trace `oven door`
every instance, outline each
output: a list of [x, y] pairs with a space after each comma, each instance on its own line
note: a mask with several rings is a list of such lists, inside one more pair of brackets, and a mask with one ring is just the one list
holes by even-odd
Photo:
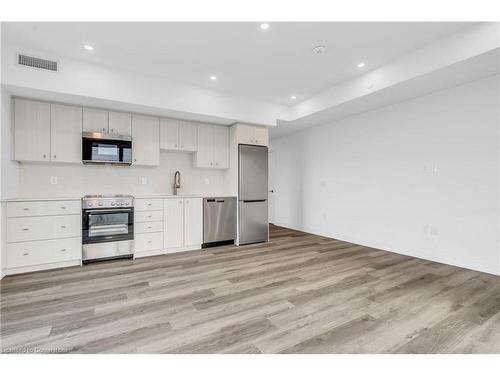
[[134, 218], [134, 212], [133, 208], [121, 208], [119, 209], [87, 209], [83, 210], [82, 225], [82, 240], [83, 244], [88, 244], [118, 241], [134, 240], [134, 230], [133, 226]]

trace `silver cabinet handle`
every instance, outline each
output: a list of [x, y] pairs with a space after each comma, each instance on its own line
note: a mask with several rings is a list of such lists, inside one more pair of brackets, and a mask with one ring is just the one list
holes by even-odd
[[46, 158], [46, 154], [43, 154], [43, 158]]
[[177, 148], [179, 146], [176, 144], [175, 143], [174, 148]]
[[151, 218], [152, 218], [152, 215], [149, 215], [146, 217]]
[[114, 132], [114, 129], [111, 129], [111, 132]]
[[153, 242], [150, 240], [147, 242], [149, 244]]
[[148, 202], [148, 206], [151, 206], [153, 204], [149, 203]]
[[148, 226], [147, 229], [152, 229], [152, 227], [150, 226]]
[[181, 148], [185, 147], [183, 146], [185, 145], [181, 145]]
[[28, 253], [23, 253], [23, 256], [28, 256], [30, 254]]
[[61, 225], [62, 230], [63, 229], [66, 229], [66, 226], [65, 225]]
[[106, 130], [104, 127], [103, 129], [102, 129], [104, 133]]
[[56, 155], [54, 153], [53, 158], [56, 159]]
[[23, 208], [24, 211], [29, 211], [29, 208]]
[[65, 209], [67, 208], [64, 206], [59, 207], [64, 210]]
[[66, 252], [66, 249], [62, 249], [59, 251], [63, 252]]
[[23, 228], [24, 231], [29, 231], [29, 228]]
[[180, 200], [179, 203], [182, 204], [182, 200]]

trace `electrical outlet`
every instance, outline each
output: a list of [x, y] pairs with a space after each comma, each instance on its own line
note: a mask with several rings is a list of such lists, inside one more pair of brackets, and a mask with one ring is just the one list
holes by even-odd
[[58, 179], [57, 176], [51, 176], [50, 179], [50, 184], [55, 185], [58, 183]]
[[431, 235], [436, 236], [440, 235], [439, 234], [439, 230], [437, 226], [432, 226], [431, 225], [430, 230]]
[[206, 179], [205, 177], [204, 182], [205, 185], [209, 185], [210, 183], [210, 181], [207, 177]]
[[146, 185], [148, 181], [147, 182], [147, 177], [142, 177], [141, 180], [142, 185]]

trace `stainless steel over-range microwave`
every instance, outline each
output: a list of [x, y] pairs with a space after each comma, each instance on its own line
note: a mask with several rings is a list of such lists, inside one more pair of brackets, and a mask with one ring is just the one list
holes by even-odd
[[130, 136], [113, 135], [105, 133], [93, 132], [82, 132], [82, 162], [85, 164], [105, 164], [128, 165], [132, 165], [132, 140]]

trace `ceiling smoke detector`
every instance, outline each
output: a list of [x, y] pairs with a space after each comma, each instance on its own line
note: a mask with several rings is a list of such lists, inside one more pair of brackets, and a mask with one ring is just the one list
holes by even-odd
[[322, 45], [318, 45], [312, 49], [314, 53], [319, 55], [320, 54], [324, 54], [326, 50], [326, 46]]

